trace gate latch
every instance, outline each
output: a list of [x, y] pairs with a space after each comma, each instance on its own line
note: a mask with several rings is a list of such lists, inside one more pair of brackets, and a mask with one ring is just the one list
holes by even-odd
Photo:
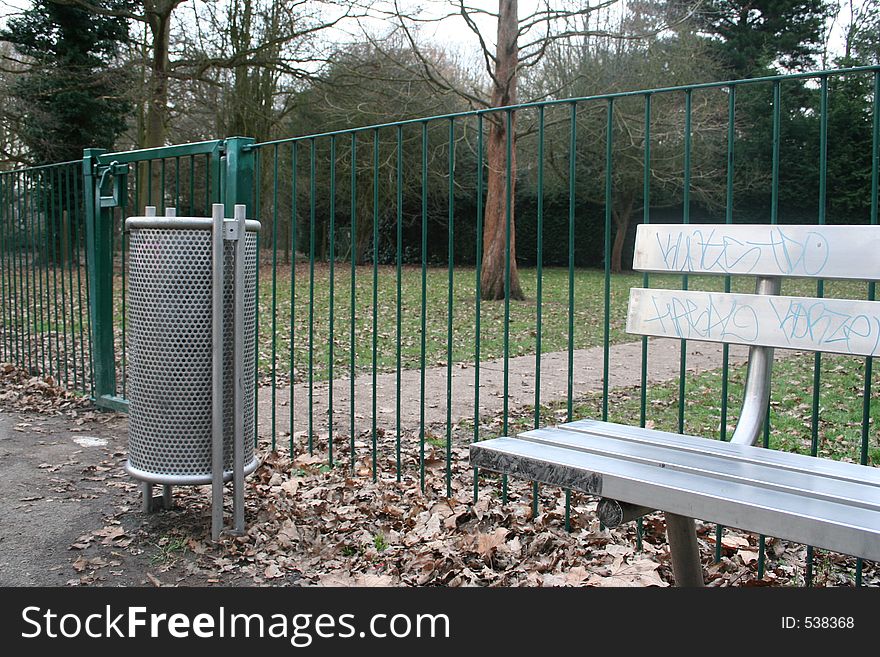
[[100, 207], [105, 208], [121, 206], [127, 190], [127, 185], [129, 169], [128, 164], [120, 164], [114, 161], [102, 171], [98, 187]]

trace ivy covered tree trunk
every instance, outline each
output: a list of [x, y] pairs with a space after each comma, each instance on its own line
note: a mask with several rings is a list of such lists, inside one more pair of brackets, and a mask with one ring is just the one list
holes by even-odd
[[[510, 111], [511, 149], [510, 162], [507, 157], [508, 120], [506, 111], [491, 115], [487, 147], [487, 196], [484, 215], [483, 245], [481, 283], [481, 295], [484, 300], [496, 300], [505, 298], [508, 232], [507, 219], [509, 197], [510, 224], [509, 229], [509, 261], [510, 267], [509, 292], [510, 298], [520, 300], [525, 298], [520, 285], [516, 266], [514, 201], [516, 172], [515, 113]], [[491, 103], [493, 107], [509, 106], [517, 102], [516, 72], [518, 64], [518, 13], [516, 0], [499, 0], [499, 12], [496, 57]], [[510, 189], [507, 188], [508, 167], [510, 171]]]

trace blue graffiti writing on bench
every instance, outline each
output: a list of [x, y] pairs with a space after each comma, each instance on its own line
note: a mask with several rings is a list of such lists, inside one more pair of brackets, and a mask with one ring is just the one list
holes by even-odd
[[762, 260], [765, 266], [769, 261], [767, 254], [771, 254], [780, 275], [819, 275], [828, 262], [830, 253], [828, 241], [818, 230], [800, 234], [796, 237], [782, 228], [770, 228], [767, 241], [742, 241], [716, 230], [705, 232], [700, 229], [695, 230], [667, 231], [657, 234], [657, 242], [664, 263], [669, 270], [750, 273]]
[[770, 299], [768, 301], [778, 321], [778, 327], [787, 341], [799, 346], [805, 343], [828, 347], [843, 351], [858, 353], [870, 352], [875, 354], [880, 344], [880, 317], [873, 315], [841, 312], [830, 307], [828, 303], [820, 299], [813, 300], [795, 299]]
[[723, 294], [660, 291], [650, 296], [653, 315], [646, 317], [645, 322], [660, 324], [660, 334], [687, 339], [763, 344], [784, 347], [866, 355], [880, 355], [880, 310], [864, 312], [864, 302], [767, 296], [763, 297], [752, 297]]
[[708, 304], [699, 304], [691, 297], [660, 297], [652, 295], [651, 299], [655, 312], [655, 316], [647, 318], [647, 322], [659, 322], [663, 333], [685, 338], [751, 342], [757, 339], [759, 331], [758, 315], [753, 307], [724, 299], [724, 295], [718, 295], [718, 300], [724, 302], [719, 305], [715, 303], [716, 296], [708, 294]]

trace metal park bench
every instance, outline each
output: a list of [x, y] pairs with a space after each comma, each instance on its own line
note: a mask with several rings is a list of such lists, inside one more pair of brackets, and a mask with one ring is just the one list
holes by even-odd
[[742, 411], [730, 442], [592, 420], [583, 420], [472, 444], [470, 454], [472, 466], [584, 492], [600, 497], [597, 513], [606, 526], [613, 527], [658, 509], [665, 513], [674, 577], [679, 587], [704, 584], [693, 517], [876, 561], [880, 559], [880, 468], [755, 447], [768, 408], [774, 348], [873, 356], [880, 355], [880, 302], [779, 296], [781, 277], [880, 280], [880, 226], [641, 225], [638, 229], [633, 267], [641, 271], [756, 276], [756, 294], [632, 288], [626, 330], [635, 334], [750, 345]]

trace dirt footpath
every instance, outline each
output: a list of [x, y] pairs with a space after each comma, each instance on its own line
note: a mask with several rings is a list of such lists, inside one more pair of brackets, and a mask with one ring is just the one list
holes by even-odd
[[[639, 386], [641, 381], [641, 341], [611, 346], [609, 356], [609, 389]], [[509, 358], [508, 367], [508, 404], [511, 409], [533, 405], [535, 396], [535, 355]], [[573, 351], [572, 386], [576, 395], [603, 390], [603, 348], [597, 347]], [[425, 425], [433, 429], [445, 426], [447, 419], [447, 367], [427, 367], [425, 374]], [[566, 400], [568, 392], [568, 352], [552, 352], [541, 355], [541, 403]], [[680, 340], [650, 339], [648, 353], [648, 383], [656, 383], [675, 379], [679, 376]], [[504, 398], [504, 361], [483, 361], [480, 370], [480, 417], [491, 417], [502, 413]], [[453, 364], [451, 424], [474, 417], [475, 368], [473, 364]], [[417, 370], [406, 370], [401, 373], [401, 425], [404, 430], [418, 430], [420, 417], [421, 373]], [[395, 427], [397, 376], [395, 372], [377, 375], [377, 424], [387, 427]], [[722, 348], [720, 344], [690, 341], [687, 345], [686, 362], [688, 371], [699, 372], [722, 367]], [[355, 434], [371, 427], [373, 387], [371, 375], [362, 375], [355, 379]], [[346, 418], [338, 424], [347, 431], [351, 384], [348, 378], [336, 378], [333, 383], [333, 402], [337, 419]], [[295, 432], [307, 431], [310, 394], [307, 382], [293, 387]], [[320, 430], [327, 415], [330, 383], [314, 383], [311, 394], [313, 421]], [[277, 435], [289, 431], [290, 388], [279, 384], [275, 393]], [[270, 386], [259, 390], [259, 430], [262, 436], [271, 436], [272, 392]], [[730, 364], [744, 363], [749, 355], [746, 347], [731, 345], [729, 352]]]
[[[177, 585], [204, 586], [216, 581], [214, 568], [200, 568], [196, 563], [197, 553], [189, 548], [189, 542], [203, 534], [209, 524], [204, 515], [210, 511], [197, 501], [209, 499], [196, 488], [177, 492], [196, 500], [195, 504], [182, 500], [172, 512], [148, 515], [141, 513], [139, 487], [124, 471], [128, 421], [124, 415], [91, 411], [87, 407], [56, 414], [9, 410], [8, 405], [0, 413], [0, 529], [0, 586], [77, 586], [81, 585], [126, 586]], [[230, 575], [224, 584], [247, 584], [250, 580]]]

